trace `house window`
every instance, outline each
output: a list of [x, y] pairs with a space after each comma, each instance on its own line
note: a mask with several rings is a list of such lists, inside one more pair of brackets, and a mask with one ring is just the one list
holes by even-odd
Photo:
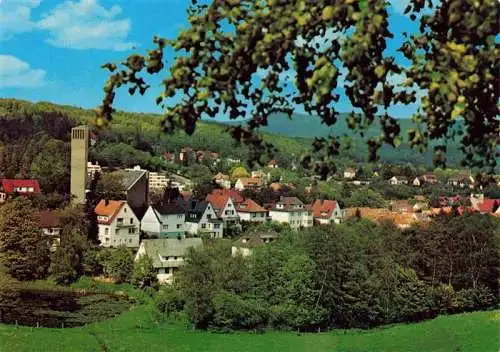
[[201, 223], [201, 228], [204, 229], [206, 228], [206, 224], [204, 222], [202, 225]]
[[168, 229], [168, 225], [163, 225], [163, 229], [165, 230]]
[[135, 228], [129, 228], [129, 234], [134, 234], [135, 232]]
[[207, 214], [207, 219], [211, 219], [212, 217], [212, 215], [211, 214]]
[[130, 218], [130, 224], [133, 224], [133, 218]]
[[214, 224], [214, 229], [219, 229], [220, 228], [220, 224]]
[[125, 214], [127, 211], [126, 206], [124, 209]]
[[182, 218], [182, 215], [177, 215], [177, 218], [180, 219]]
[[182, 226], [182, 224], [177, 224], [177, 229], [180, 229]]
[[109, 233], [109, 228], [105, 228], [105, 235], [108, 235]]
[[105, 242], [109, 242], [110, 241], [109, 237], [106, 237], [105, 240]]
[[115, 235], [119, 235], [119, 231], [121, 230], [117, 229], [115, 231]]
[[225, 212], [225, 215], [229, 215], [229, 211], [227, 209]]

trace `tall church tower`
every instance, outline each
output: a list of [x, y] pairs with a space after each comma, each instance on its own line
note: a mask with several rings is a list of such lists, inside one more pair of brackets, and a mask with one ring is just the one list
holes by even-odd
[[74, 202], [77, 204], [81, 204], [85, 203], [86, 197], [87, 170], [89, 133], [88, 126], [83, 126], [83, 125], [72, 128], [71, 139], [71, 182], [70, 184], [71, 194], [74, 198]]

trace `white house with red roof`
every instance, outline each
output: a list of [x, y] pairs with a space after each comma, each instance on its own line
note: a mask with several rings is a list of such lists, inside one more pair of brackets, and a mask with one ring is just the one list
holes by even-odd
[[302, 227], [313, 227], [313, 219], [311, 207], [304, 204], [301, 200], [296, 197], [284, 197], [282, 196], [278, 202], [270, 209], [269, 214], [272, 220], [282, 223], [288, 223], [292, 229], [298, 229]]
[[40, 187], [38, 181], [34, 179], [2, 179], [0, 183], [0, 203], [5, 202], [8, 198], [13, 196], [17, 194], [20, 195], [25, 195], [40, 194]]
[[[207, 195], [206, 199], [213, 207], [218, 218], [222, 219], [225, 222], [235, 222], [239, 221], [239, 217], [236, 211], [235, 202], [232, 197], [230, 192], [213, 192]], [[241, 201], [244, 199], [238, 194], [239, 197], [241, 197]], [[223, 191], [229, 191], [228, 189]], [[235, 199], [240, 200], [240, 198]]]
[[346, 211], [341, 209], [337, 201], [333, 200], [316, 200], [312, 206], [312, 211], [314, 220], [321, 224], [331, 224], [333, 223], [338, 224], [342, 222], [346, 217]]
[[237, 180], [234, 187], [236, 191], [240, 191], [252, 189], [258, 189], [262, 187], [263, 185], [262, 179], [258, 178], [242, 177]]
[[116, 247], [122, 245], [133, 248], [139, 247], [140, 227], [140, 223], [136, 215], [126, 201], [120, 200], [101, 200], [95, 209], [98, 223], [98, 236], [102, 247]]
[[252, 222], [264, 222], [268, 220], [268, 210], [261, 206], [251, 199], [247, 199], [242, 202], [236, 204], [235, 208], [240, 220]]

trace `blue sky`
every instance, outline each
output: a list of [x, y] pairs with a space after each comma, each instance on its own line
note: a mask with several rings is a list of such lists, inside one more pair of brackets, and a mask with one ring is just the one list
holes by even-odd
[[[118, 62], [136, 49], [140, 54], [153, 47], [151, 40], [154, 34], [173, 39], [182, 26], [187, 26], [186, 11], [189, 0], [43, 0], [0, 0], [0, 96], [38, 101], [47, 101], [90, 108], [96, 107], [102, 98], [102, 86], [108, 74], [99, 65], [109, 61]], [[160, 77], [151, 81], [153, 88], [144, 96], [129, 96], [124, 89], [116, 98], [116, 107], [123, 110], [141, 112], [161, 112], [153, 100], [160, 91]], [[401, 31], [413, 31], [415, 27], [402, 13], [409, 0], [392, 0], [390, 27], [396, 38], [389, 43], [388, 53], [394, 53], [402, 38]], [[409, 117], [415, 110], [415, 106], [393, 107], [390, 112], [399, 117]], [[336, 108], [340, 111], [350, 111], [351, 107], [343, 94]], [[167, 64], [172, 61], [172, 57], [167, 56]], [[404, 59], [398, 59], [399, 63], [404, 63]]]

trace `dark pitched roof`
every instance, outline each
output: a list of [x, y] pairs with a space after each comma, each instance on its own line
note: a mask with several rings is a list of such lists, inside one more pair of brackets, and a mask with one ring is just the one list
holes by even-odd
[[186, 212], [185, 211], [179, 204], [175, 203], [160, 203], [153, 206], [154, 210], [163, 215], [176, 214], [183, 214]]
[[295, 197], [291, 197], [281, 196], [279, 202], [278, 202], [272, 206], [272, 210], [281, 211], [299, 211], [308, 210], [304, 205], [304, 204], [299, 198]]
[[144, 170], [121, 170], [117, 172], [122, 176], [122, 184], [125, 190], [129, 190], [139, 179], [145, 175], [146, 175], [146, 171]]
[[37, 214], [39, 221], [40, 227], [43, 228], [58, 228], [60, 225], [60, 220], [55, 211], [46, 210], [45, 211], [41, 211]]
[[185, 211], [186, 221], [194, 221], [198, 222], [203, 215], [209, 203], [205, 201], [194, 198], [189, 198], [185, 199], [181, 197], [176, 200], [177, 205]]

